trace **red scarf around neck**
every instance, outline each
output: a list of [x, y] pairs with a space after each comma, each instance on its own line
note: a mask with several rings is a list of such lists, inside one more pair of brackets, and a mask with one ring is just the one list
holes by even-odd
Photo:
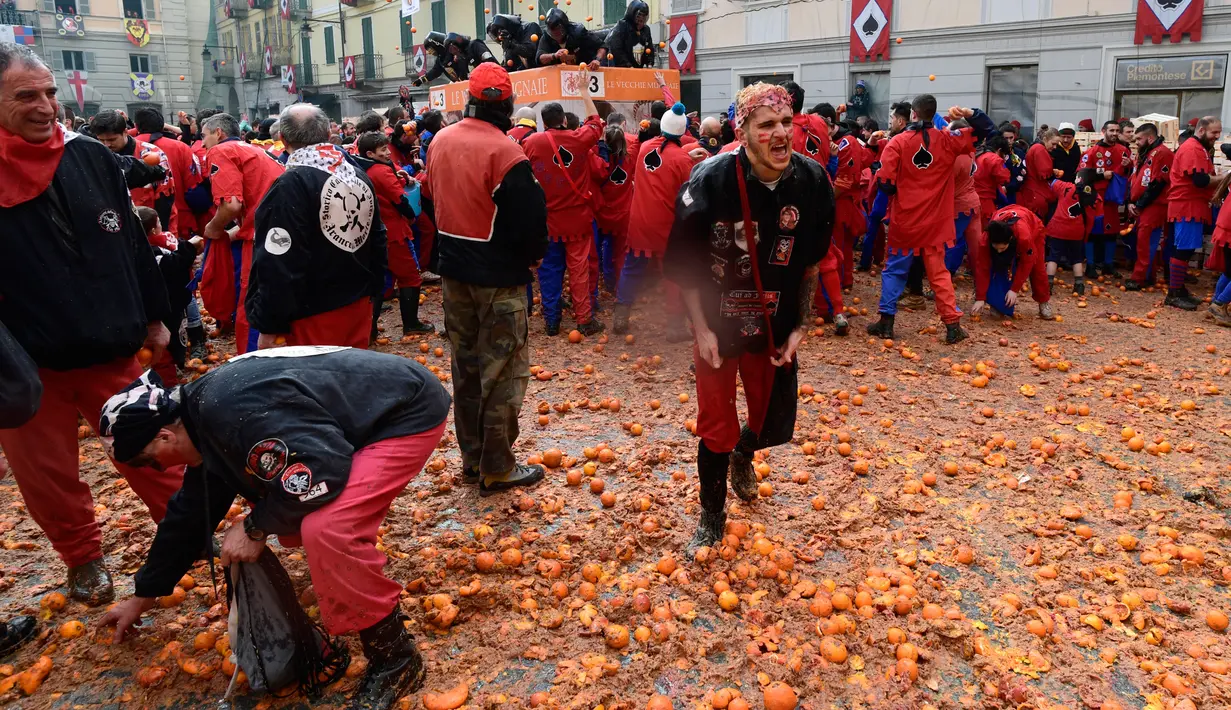
[[23, 177], [15, 179], [11, 177], [0, 181], [0, 207], [10, 208], [33, 199], [44, 192], [50, 185], [64, 152], [65, 142], [65, 131], [57, 124], [52, 137], [42, 143], [30, 143], [20, 136], [0, 127], [0, 174]]

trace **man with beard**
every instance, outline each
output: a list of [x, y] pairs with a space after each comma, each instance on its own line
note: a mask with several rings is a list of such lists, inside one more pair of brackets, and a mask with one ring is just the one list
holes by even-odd
[[[697, 434], [702, 513], [690, 549], [716, 545], [723, 535], [728, 476], [737, 495], [748, 502], [758, 495], [751, 459], [755, 450], [785, 443], [792, 437], [796, 412], [796, 351], [810, 323], [819, 262], [829, 249], [834, 207], [828, 177], [822, 165], [791, 152], [792, 99], [783, 87], [757, 83], [740, 90], [736, 103], [736, 130], [741, 149], [707, 159], [696, 168], [677, 199], [676, 214], [664, 259], [665, 276], [679, 285], [695, 331], [694, 354], [698, 405]], [[747, 425], [741, 429], [736, 404], [737, 373], [742, 383], [748, 406]]]
[[1095, 273], [1101, 270], [1104, 275], [1115, 277], [1114, 257], [1120, 230], [1120, 203], [1108, 200], [1108, 188], [1117, 176], [1126, 178], [1131, 174], [1132, 162], [1128, 149], [1120, 140], [1120, 125], [1115, 121], [1106, 121], [1102, 129], [1103, 138], [1090, 146], [1083, 154], [1079, 166], [1081, 168], [1092, 168], [1102, 177], [1095, 186], [1104, 207], [1103, 234], [1092, 235], [1086, 249], [1089, 268]]
[[1158, 134], [1157, 127], [1151, 123], [1143, 123], [1135, 132], [1138, 154], [1131, 184], [1129, 213], [1137, 219], [1137, 238], [1136, 259], [1132, 275], [1124, 284], [1127, 291], [1140, 291], [1144, 284], [1153, 285], [1156, 273], [1161, 264], [1159, 248], [1165, 246], [1162, 238], [1166, 228], [1170, 188], [1170, 174], [1175, 155]]
[[935, 296], [936, 309], [946, 327], [946, 342], [953, 345], [969, 336], [960, 325], [961, 313], [957, 308], [951, 275], [945, 267], [944, 256], [946, 247], [956, 241], [955, 233], [953, 165], [958, 155], [973, 151], [976, 140], [994, 131], [996, 127], [982, 111], [955, 107], [950, 110], [950, 119], [967, 118], [971, 127], [955, 130], [935, 128], [936, 99], [924, 93], [912, 101], [912, 115], [916, 122], [892, 139], [882, 153], [877, 179], [882, 191], [891, 194], [893, 211], [888, 232], [888, 255], [882, 277], [879, 321], [868, 326], [868, 334], [885, 339], [892, 339], [898, 299], [906, 285], [908, 271], [916, 255], [920, 259]]
[[1066, 182], [1074, 182], [1081, 158], [1082, 153], [1077, 146], [1075, 140], [1076, 129], [1072, 123], [1065, 122], [1060, 124], [1057, 130], [1059, 137], [1059, 144], [1050, 151], [1053, 163], [1053, 168], [1060, 171], [1058, 178]]
[[446, 74], [452, 82], [466, 81], [471, 69], [483, 63], [497, 61], [486, 45], [480, 40], [451, 32], [447, 36], [440, 32], [431, 32], [425, 37], [424, 46], [426, 52], [436, 58], [435, 64], [424, 75], [415, 79], [413, 83], [416, 87], [432, 82], [442, 74]]
[[540, 36], [537, 49], [539, 65], [561, 64], [570, 65], [587, 64], [591, 71], [596, 71], [608, 55], [601, 34], [587, 30], [581, 23], [572, 23], [565, 12], [557, 7], [553, 7], [546, 16], [545, 23], [547, 31]]
[[1192, 139], [1181, 143], [1175, 155], [1170, 176], [1170, 191], [1167, 218], [1172, 227], [1174, 250], [1169, 262], [1169, 289], [1164, 303], [1169, 306], [1189, 311], [1196, 310], [1200, 303], [1188, 291], [1185, 285], [1189, 262], [1196, 250], [1203, 246], [1204, 227], [1213, 221], [1210, 203], [1217, 186], [1213, 181], [1216, 176], [1212, 156], [1213, 149], [1221, 135], [1222, 123], [1217, 117], [1207, 116], [1199, 120]]
[[971, 268], [974, 273], [976, 291], [972, 314], [978, 316], [986, 305], [1007, 317], [1013, 317], [1022, 287], [1029, 278], [1033, 297], [1039, 307], [1039, 317], [1045, 320], [1055, 320], [1054, 311], [1050, 301], [1050, 293], [1043, 256], [1045, 229], [1042, 221], [1033, 213], [1020, 206], [1009, 206], [993, 214], [985, 233], [979, 234], [971, 244], [970, 255]]
[[428, 183], [434, 193], [444, 317], [452, 352], [453, 387], [456, 400], [455, 425], [465, 481], [478, 484], [482, 496], [541, 481], [545, 474], [543, 467], [518, 464], [511, 448], [519, 435], [518, 420], [529, 379], [528, 318], [531, 269], [540, 263], [548, 249], [548, 217], [545, 196], [523, 151], [503, 134], [509, 130], [514, 98], [511, 80], [502, 67], [493, 64], [477, 68], [469, 83], [466, 117], [443, 130], [430, 148], [431, 163], [451, 167], [429, 171]]
[[537, 67], [537, 37], [542, 33], [539, 25], [534, 22], [524, 22], [518, 15], [497, 14], [487, 28], [487, 35], [501, 46], [508, 71], [513, 72]]
[[135, 595], [110, 609], [99, 624], [116, 626], [114, 642], [120, 644], [144, 612], [156, 607], [158, 597], [168, 595], [209, 544], [238, 494], [251, 506], [251, 513], [232, 522], [220, 545], [221, 565], [257, 561], [266, 551], [267, 537], [277, 535], [280, 547], [303, 547], [323, 626], [331, 634], [358, 633], [368, 665], [349, 706], [365, 710], [385, 709], [422, 685], [426, 670], [399, 603], [404, 586], [382, 573], [388, 559], [376, 542], [392, 503], [420, 471], [444, 433], [450, 403], [448, 393], [433, 374], [415, 362], [397, 356], [336, 347], [297, 347], [250, 353], [182, 387], [165, 387], [155, 373], [147, 373], [114, 395], [101, 409], [101, 435], [108, 438], [118, 461], [190, 467], [134, 579]]
[[627, 8], [625, 16], [619, 21], [609, 35], [606, 43], [613, 66], [628, 68], [649, 68], [655, 66], [655, 45], [648, 25], [649, 7], [645, 0], [631, 0]]
[[387, 261], [385, 232], [370, 179], [348, 154], [329, 142], [329, 118], [318, 108], [309, 104], [295, 104], [284, 110], [278, 122], [290, 156], [286, 172], [275, 181], [257, 209], [251, 283], [245, 305], [252, 326], [259, 332], [258, 348], [274, 347], [278, 336], [283, 335], [288, 345], [330, 345], [366, 348], [374, 315], [372, 302], [382, 294]]
[[272, 185], [284, 172], [283, 166], [265, 151], [242, 140], [238, 121], [228, 114], [217, 114], [203, 122], [203, 145], [207, 151], [205, 171], [209, 176], [212, 198], [217, 211], [203, 229], [207, 242], [200, 290], [205, 307], [223, 324], [234, 322], [237, 352], [241, 354], [258, 348], [258, 331], [250, 327], [245, 303], [249, 291], [257, 208]]
[[[0, 320], [36, 366], [44, 393], [37, 414], [15, 428], [0, 429], [0, 441], [30, 517], [38, 524], [68, 569], [68, 596], [94, 606], [111, 600], [115, 591], [104, 561], [91, 487], [79, 475], [77, 427], [80, 417], [97, 430], [98, 411], [113, 391], [140, 374], [139, 353], [157, 361], [171, 336], [163, 323], [171, 314], [165, 286], [131, 203], [123, 174], [111, 152], [96, 140], [64, 130], [57, 122], [56, 78], [29, 47], [0, 42], [0, 176], [0, 219], [5, 235], [0, 241]], [[116, 468], [156, 521], [163, 517], [167, 502], [181, 483], [182, 471], [120, 465]]]
[[126, 121], [120, 111], [108, 110], [95, 115], [91, 120], [90, 126], [92, 135], [118, 155], [131, 157], [144, 163], [160, 165], [164, 172], [164, 177], [158, 184], [131, 188], [133, 205], [154, 208], [165, 227], [174, 233], [178, 231], [178, 211], [176, 203], [175, 176], [169, 159], [163, 151], [148, 142], [139, 140], [129, 135]]
[[[548, 201], [548, 227], [551, 244], [538, 272], [546, 334], [550, 336], [558, 335], [561, 321], [560, 303], [565, 272], [567, 268], [577, 328], [583, 335], [593, 335], [602, 331], [605, 326], [594, 317], [591, 293], [589, 257], [594, 245], [594, 222], [590, 155], [604, 134], [603, 123], [588, 92], [581, 92], [587, 118], [575, 131], [566, 129], [564, 108], [554, 101], [543, 106], [541, 113], [546, 130], [527, 136], [522, 146]], [[588, 80], [588, 69], [582, 68], [582, 80]]]
[[144, 107], [135, 112], [134, 121], [139, 134], [135, 140], [152, 144], [165, 154], [171, 167], [171, 173], [174, 177], [173, 183], [175, 210], [178, 220], [177, 229], [171, 229], [167, 223], [163, 224], [180, 239], [186, 240], [192, 237], [196, 226], [189, 206], [185, 200], [185, 194], [199, 185], [202, 179], [201, 167], [189, 144], [163, 133], [164, 119], [158, 108]]

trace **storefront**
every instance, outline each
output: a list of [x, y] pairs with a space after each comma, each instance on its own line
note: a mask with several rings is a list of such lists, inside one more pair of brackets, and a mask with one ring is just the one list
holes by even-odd
[[1133, 117], [1154, 113], [1179, 117], [1182, 126], [1186, 126], [1191, 119], [1211, 115], [1217, 116], [1222, 113], [1227, 63], [1227, 54], [1122, 59], [1117, 60], [1115, 78], [1115, 104], [1117, 117]]

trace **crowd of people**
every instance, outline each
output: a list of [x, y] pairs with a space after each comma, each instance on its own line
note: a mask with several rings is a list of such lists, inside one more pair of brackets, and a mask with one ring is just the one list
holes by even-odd
[[[798, 347], [818, 316], [844, 336], [851, 328], [843, 299], [858, 272], [880, 264], [879, 316], [867, 333], [892, 339], [899, 306], [918, 310], [932, 298], [950, 344], [966, 339], [954, 278], [965, 268], [974, 278], [973, 311], [1013, 315], [1028, 282], [1041, 319], [1056, 317], [1051, 298], [1059, 268], [1072, 269], [1074, 294], [1083, 295], [1086, 273], [1114, 280], [1121, 256], [1133, 265], [1125, 290], [1147, 287], [1164, 271], [1168, 306], [1195, 311], [1199, 302], [1188, 290], [1190, 264], [1212, 230], [1211, 267], [1222, 272], [1208, 312], [1221, 325], [1231, 325], [1231, 210], [1213, 211], [1222, 184], [1211, 157], [1222, 131], [1216, 117], [1196, 120], [1173, 153], [1153, 125], [1109, 121], [1088, 150], [1075, 148], [1076, 126], [1042, 127], [1033, 143], [976, 108], [940, 108], [930, 94], [893, 105], [886, 127], [866, 113], [866, 87], [855, 92], [861, 107], [820, 103], [806, 111], [802, 86], [758, 83], [741, 90], [725, 116], [698, 117], [666, 91], [640, 121], [583, 97], [583, 117], [556, 103], [517, 109], [508, 67], [580, 62], [582, 78], [609, 59], [619, 66], [653, 66], [645, 3], [636, 0], [610, 37], [600, 37], [553, 8], [544, 31], [497, 15], [488, 33], [505, 49], [504, 65], [481, 43], [453, 34], [439, 41], [435, 72], [469, 80], [465, 115], [454, 123], [435, 110], [410, 116], [401, 105], [338, 125], [311, 104], [297, 104], [252, 128], [229, 114], [206, 110], [170, 125], [157, 110], [104, 111], [83, 123], [63, 117], [52, 72], [27, 48], [0, 44], [0, 164], [11, 178], [0, 183], [0, 214], [11, 237], [0, 242], [0, 334], [7, 361], [27, 360], [42, 398], [1, 420], [0, 443], [29, 511], [67, 567], [69, 595], [96, 606], [114, 599], [89, 487], [77, 473], [77, 416], [105, 436], [109, 456], [160, 525], [131, 597], [107, 612], [119, 638], [202, 556], [213, 556], [211, 534], [238, 495], [251, 509], [224, 534], [221, 563], [257, 561], [269, 536], [305, 547], [326, 630], [359, 634], [369, 662], [356, 707], [386, 707], [423, 683], [424, 667], [374, 540], [389, 507], [441, 441], [451, 407], [464, 480], [487, 496], [539, 483], [544, 467], [518, 463], [513, 450], [529, 374], [529, 318], [538, 304], [547, 337], [560, 334], [567, 309], [581, 337], [604, 331], [598, 312], [611, 303], [615, 333], [629, 332], [654, 274], [664, 283], [668, 339], [694, 342], [701, 510], [692, 547], [714, 545], [722, 537], [728, 484], [742, 500], [757, 496], [752, 452], [789, 441], [794, 431]], [[451, 354], [452, 398], [435, 375], [412, 360], [370, 351], [385, 300], [397, 298], [405, 342], [435, 330], [418, 316], [425, 283], [438, 281]], [[185, 377], [211, 338], [234, 338], [236, 357], [202, 377]], [[15, 644], [31, 634], [28, 620], [16, 620], [0, 638]], [[735, 402], [738, 374], [749, 407], [742, 425]], [[217, 332], [204, 331], [202, 309], [212, 316]]]

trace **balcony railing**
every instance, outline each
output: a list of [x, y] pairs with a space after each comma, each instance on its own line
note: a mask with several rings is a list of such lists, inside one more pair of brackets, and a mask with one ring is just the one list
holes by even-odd
[[28, 26], [33, 27], [37, 34], [39, 30], [39, 20], [37, 11], [24, 11], [16, 9], [16, 5], [10, 2], [0, 2], [0, 25], [5, 25]]
[[306, 18], [311, 12], [311, 0], [289, 0], [289, 8], [292, 20], [298, 20]]
[[223, 0], [218, 4], [219, 11], [219, 15], [224, 18], [230, 18], [234, 19], [247, 17], [249, 13], [249, 7], [246, 0]]
[[319, 86], [321, 78], [318, 69], [318, 65], [313, 63], [305, 64], [295, 64], [295, 73], [297, 84], [303, 87], [310, 87]]
[[[355, 55], [355, 80], [357, 84], [384, 78], [383, 56], [379, 54], [372, 54], [364, 55]], [[340, 83], [345, 83], [345, 61], [340, 57], [337, 63]]]
[[[281, 76], [281, 67], [291, 64], [291, 50], [287, 47], [278, 47], [276, 46], [272, 48], [272, 67], [271, 76]], [[263, 63], [263, 51], [261, 55]]]

